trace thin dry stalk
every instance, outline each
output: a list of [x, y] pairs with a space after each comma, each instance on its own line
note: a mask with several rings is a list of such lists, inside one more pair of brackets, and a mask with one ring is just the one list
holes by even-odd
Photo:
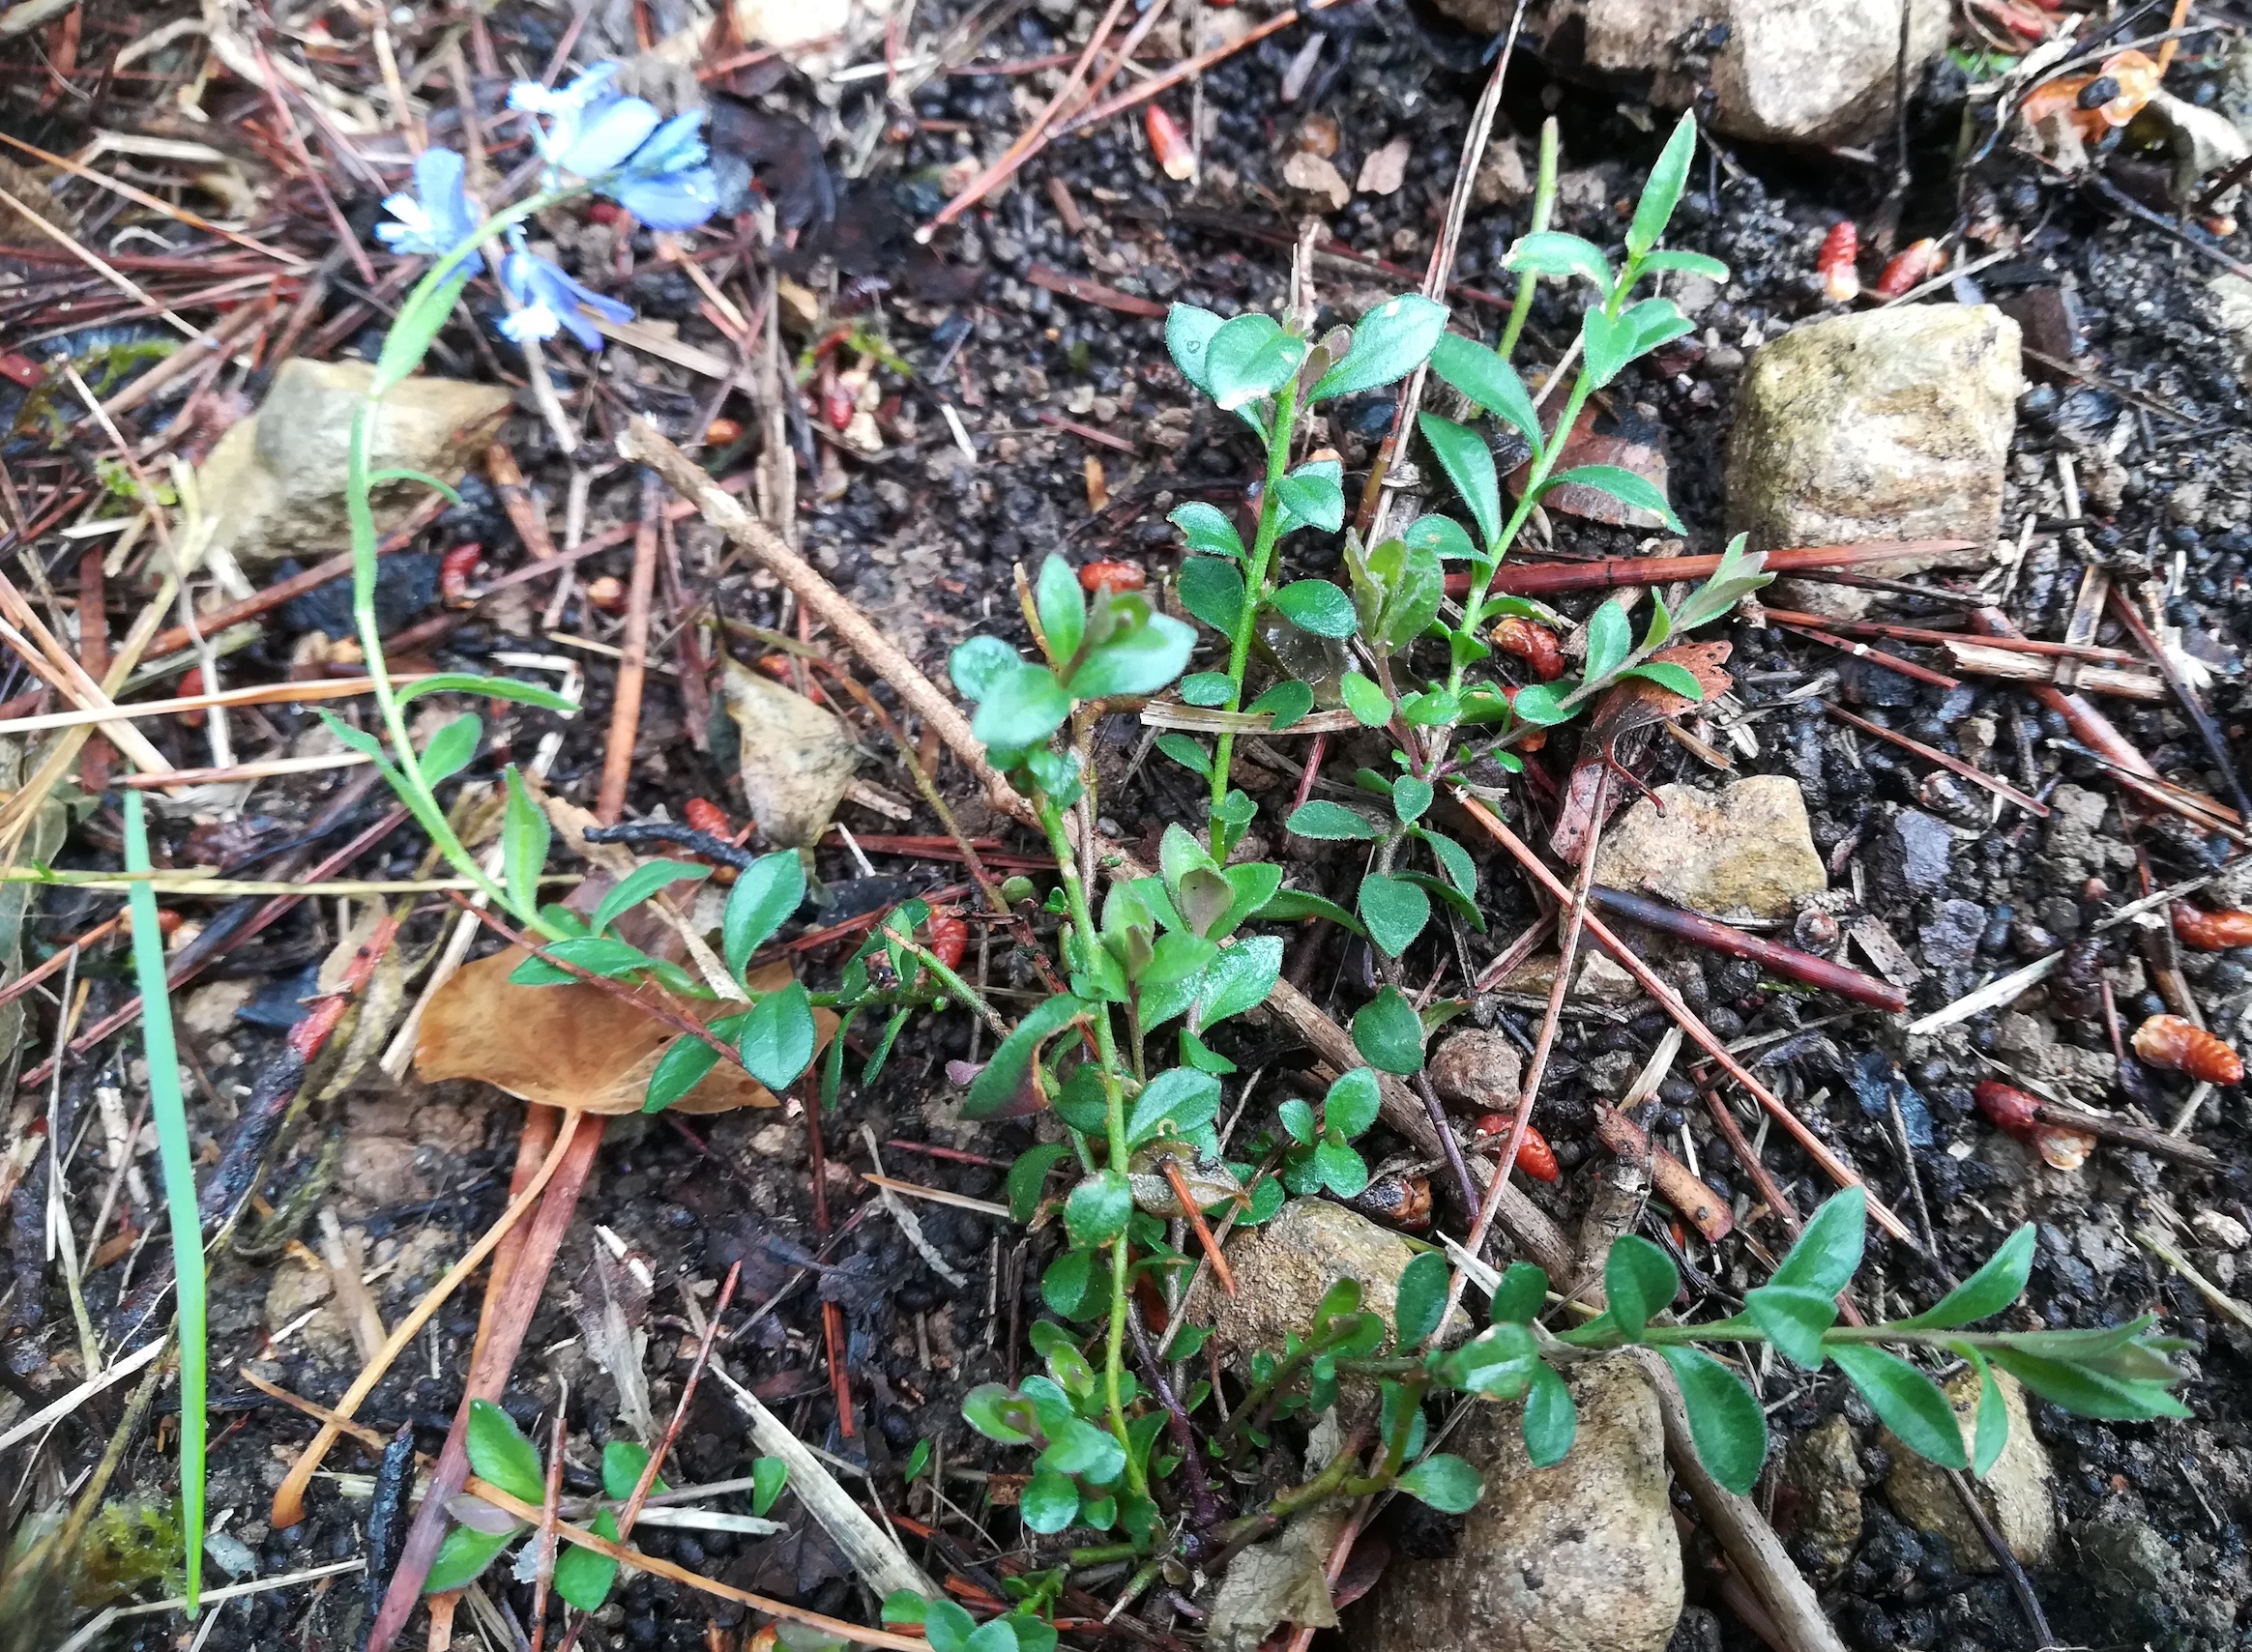
[[[1479, 1256], [1499, 1203], [1531, 1127], [1532, 1115], [1563, 1018], [1564, 1004], [1576, 964], [1587, 913], [1600, 834], [1605, 820], [1609, 772], [1598, 774], [1573, 898], [1565, 909], [1559, 962], [1539, 1035], [1524, 1079], [1510, 1131], [1496, 1161], [1494, 1174], [1464, 1244], [1472, 1257]], [[1443, 1324], [1458, 1304], [1466, 1282], [1465, 1269], [1453, 1269]]]
[[660, 481], [652, 474], [644, 473], [641, 485], [640, 513], [615, 698], [596, 812], [598, 820], [604, 826], [615, 825], [623, 813], [627, 786], [630, 775], [647, 672], [649, 623], [658, 546], [658, 521], [661, 509]]
[[[349, 1419], [405, 1347], [529, 1210], [563, 1165], [571, 1137], [558, 1139], [529, 1181], [497, 1221], [395, 1327], [376, 1359], [367, 1364], [335, 1407], [339, 1417]], [[299, 1457], [275, 1494], [271, 1515], [274, 1525], [287, 1527], [304, 1519], [304, 1491], [340, 1431], [334, 1425], [325, 1427]]]
[[941, 208], [929, 222], [916, 230], [915, 240], [926, 245], [937, 231], [975, 206], [1043, 147], [1051, 126], [1070, 103], [1077, 100], [1095, 58], [1126, 9], [1126, 0], [1112, 0], [1063, 85], [1001, 157]]
[[[1827, 1145], [1776, 1096], [1755, 1078], [1681, 999], [1678, 993], [1590, 912], [1583, 917], [1589, 932], [1680, 1025], [1685, 1033], [1711, 1056], [1786, 1129], [1814, 1161], [1841, 1186], [1863, 1185], [1861, 1177]], [[1561, 904], [1568, 908], [1580, 906], [1570, 891], [1516, 834], [1479, 800], [1465, 796], [1461, 806]], [[1868, 1214], [1904, 1245], [1917, 1245], [1912, 1231], [1872, 1194], [1867, 1201]]]

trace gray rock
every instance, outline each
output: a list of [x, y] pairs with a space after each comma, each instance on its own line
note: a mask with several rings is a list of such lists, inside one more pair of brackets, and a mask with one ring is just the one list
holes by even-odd
[[[1398, 1279], [1418, 1251], [1408, 1240], [1338, 1203], [1311, 1197], [1288, 1202], [1271, 1222], [1235, 1236], [1227, 1249], [1238, 1290], [1225, 1296], [1208, 1275], [1183, 1307], [1190, 1321], [1213, 1325], [1212, 1344], [1230, 1367], [1242, 1368], [1255, 1351], [1282, 1349], [1286, 1335], [1305, 1332], [1325, 1292], [1341, 1278], [1352, 1278], [1362, 1286], [1362, 1310], [1376, 1312], [1389, 1323], [1394, 1316]], [[1459, 1308], [1447, 1328], [1449, 1336], [1469, 1327], [1467, 1318]]]
[[1937, 818], [1913, 809], [1903, 809], [1886, 823], [1867, 851], [1868, 871], [1878, 888], [1899, 898], [1934, 894], [1944, 887], [1950, 868], [1953, 837], [1949, 827]]
[[1814, 846], [1802, 795], [1795, 779], [1772, 775], [1747, 777], [1710, 794], [1682, 784], [1668, 784], [1635, 802], [1607, 832], [1599, 847], [1594, 881], [1613, 888], [1652, 895], [1717, 916], [1781, 917], [1790, 915], [1794, 899], [1827, 888], [1827, 869]]
[[834, 713], [731, 659], [724, 675], [723, 699], [740, 735], [738, 762], [748, 808], [763, 836], [775, 847], [810, 848], [828, 828], [853, 776], [858, 754], [846, 727]]
[[1952, 899], [1940, 902], [1931, 918], [1917, 932], [1925, 965], [1935, 970], [1966, 968], [1974, 961], [1977, 944], [1986, 923], [1986, 912], [1980, 905], [1967, 900]]
[[[2003, 1452], [1984, 1481], [1974, 1482], [1989, 1518], [2018, 1561], [2031, 1566], [2047, 1565], [2055, 1551], [2057, 1534], [2052, 1467], [2045, 1449], [2031, 1430], [2022, 1389], [2013, 1377], [1997, 1373], [2008, 1420], [2008, 1436]], [[1887, 1431], [1883, 1439], [1893, 1463], [1885, 1491], [1896, 1514], [1917, 1529], [1945, 1535], [1958, 1563], [1970, 1572], [1998, 1572], [2000, 1564], [1954, 1493], [1945, 1471], [1912, 1452]], [[1966, 1369], [1944, 1385], [1969, 1447], [1980, 1386], [1975, 1371]]]
[[[1706, 78], [1682, 67], [1682, 42], [1723, 26], [1728, 38], [1710, 59], [1711, 123], [1728, 135], [1770, 142], [1848, 142], [1880, 129], [1890, 119], [1900, 12], [1886, 0], [1543, 0], [1528, 12], [1527, 29], [1547, 39], [1560, 68], [1601, 76], [1629, 76], [1650, 87], [1650, 99], [1668, 107], [1684, 107], [1707, 88]], [[1932, 0], [1916, 0], [1909, 44], [1910, 85], [1945, 43], [1947, 9]], [[1440, 0], [1440, 10], [1477, 32], [1494, 35], [1509, 25], [1513, 9], [1507, 0]]]
[[2145, 1522], [2115, 1514], [2074, 1526], [2072, 1548], [2102, 1618], [2120, 1642], [2153, 1646], [2176, 1652], [2198, 1646], [2223, 1647], [2236, 1643], [2234, 1624], [2242, 1591], [2213, 1586], [2212, 1579], [2188, 1566], [2164, 1534]]
[[1485, 1493], [1467, 1517], [1455, 1554], [1442, 1561], [1394, 1561], [1358, 1615], [1348, 1643], [1374, 1652], [1662, 1652], [1682, 1611], [1682, 1560], [1668, 1497], [1662, 1429], [1650, 1381], [1630, 1359], [1610, 1359], [1581, 1365], [1568, 1378], [1579, 1416], [1576, 1441], [1564, 1463], [1547, 1470], [1532, 1468], [1521, 1439], [1518, 1406], [1474, 1403], [1470, 1419], [1448, 1443], [1484, 1477]]
[[[1842, 316], [1799, 327], [1755, 352], [1740, 384], [1728, 461], [1727, 508], [1730, 531], [1747, 533], [1754, 550], [1859, 541], [1965, 539], [1970, 552], [1916, 553], [1860, 569], [1901, 578], [1941, 565], [1983, 566], [1999, 531], [2004, 470], [2022, 381], [2018, 324], [1989, 305], [1916, 304]], [[1776, 604], [1854, 618], [1868, 607], [1870, 592], [1787, 580], [1776, 587]]]
[[[200, 498], [217, 522], [211, 549], [253, 568], [292, 556], [332, 553], [347, 539], [344, 494], [348, 436], [355, 411], [374, 374], [371, 364], [354, 361], [326, 362], [294, 357], [280, 364], [259, 411], [226, 431], [197, 472]], [[497, 429], [512, 400], [507, 388], [417, 376], [388, 393], [375, 416], [370, 442], [370, 469], [415, 469], [451, 483], [461, 476]], [[378, 531], [402, 518], [428, 491], [420, 483], [398, 480], [374, 489]]]
[[1842, 1573], [1859, 1542], [1862, 1529], [1861, 1490], [1867, 1481], [1851, 1429], [1843, 1415], [1833, 1414], [1790, 1443], [1783, 1467], [1784, 1484], [1799, 1493], [1799, 1503], [1788, 1536], [1810, 1555], [1824, 1580]]
[[1506, 1033], [1468, 1028], [1448, 1037], [1432, 1056], [1428, 1068], [1432, 1085], [1443, 1099], [1477, 1112], [1513, 1111], [1520, 1097], [1523, 1063], [1519, 1050]]

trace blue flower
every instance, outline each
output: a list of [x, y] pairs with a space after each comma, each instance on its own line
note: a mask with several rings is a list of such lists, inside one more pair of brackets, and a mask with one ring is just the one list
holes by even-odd
[[517, 249], [509, 254], [503, 265], [502, 281], [525, 307], [501, 321], [499, 330], [516, 343], [551, 337], [566, 329], [589, 351], [600, 351], [603, 338], [581, 309], [588, 309], [614, 326], [631, 320], [631, 307], [583, 286], [554, 264]]
[[607, 62], [579, 75], [567, 89], [552, 90], [531, 81], [518, 82], [511, 89], [510, 105], [547, 120], [535, 132], [542, 154], [552, 167], [591, 181], [619, 168], [657, 130], [661, 119], [654, 106], [643, 100], [617, 95], [612, 85], [620, 66]]
[[665, 122], [631, 155], [616, 177], [600, 181], [597, 186], [645, 224], [661, 231], [684, 231], [705, 223], [718, 208], [717, 177], [704, 162], [709, 152], [700, 135], [703, 111], [687, 111]]
[[666, 231], [689, 230], [708, 220], [718, 208], [717, 176], [704, 163], [708, 152], [700, 134], [702, 111], [690, 111], [664, 121], [647, 101], [615, 93], [616, 64], [602, 64], [581, 74], [568, 87], [554, 90], [530, 81], [516, 83], [510, 96], [511, 106], [545, 120], [535, 128], [541, 151], [552, 168], [584, 179], [652, 228]]
[[471, 237], [480, 223], [468, 202], [463, 188], [464, 161], [461, 155], [450, 149], [436, 147], [427, 150], [414, 162], [415, 193], [391, 194], [384, 202], [394, 220], [377, 224], [375, 234], [395, 252], [442, 258]]

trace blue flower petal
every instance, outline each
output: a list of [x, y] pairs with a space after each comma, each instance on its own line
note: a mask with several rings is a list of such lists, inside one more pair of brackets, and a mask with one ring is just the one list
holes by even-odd
[[504, 333], [516, 341], [553, 336], [559, 328], [570, 331], [589, 352], [600, 350], [602, 338], [583, 311], [590, 310], [614, 326], [632, 319], [631, 307], [581, 285], [554, 264], [520, 251], [511, 253], [504, 264], [502, 281], [525, 307], [500, 324]]
[[646, 180], [629, 175], [609, 183], [604, 190], [638, 220], [656, 230], [673, 232], [690, 230], [707, 222], [718, 208], [718, 185], [715, 173], [706, 166], [692, 170]]
[[700, 133], [705, 112], [699, 109], [687, 111], [666, 121], [633, 155], [627, 163], [627, 171], [636, 176], [649, 177], [680, 172], [703, 163], [709, 153]]
[[592, 110], [573, 138], [551, 156], [557, 165], [585, 179], [605, 175], [622, 165], [650, 136], [660, 122], [657, 110], [644, 100], [619, 97]]
[[464, 160], [458, 153], [440, 147], [426, 150], [415, 163], [416, 193], [399, 192], [386, 198], [385, 205], [395, 220], [376, 226], [376, 236], [396, 252], [441, 257], [473, 236], [479, 224], [463, 191]]

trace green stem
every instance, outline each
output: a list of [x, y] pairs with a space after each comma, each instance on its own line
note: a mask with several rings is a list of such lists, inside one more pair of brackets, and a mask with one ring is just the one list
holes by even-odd
[[[1146, 1477], [1132, 1451], [1123, 1406], [1122, 1384], [1129, 1260], [1127, 1238], [1123, 1234], [1111, 1242], [1112, 1290], [1104, 1373], [1106, 1401], [1113, 1434], [1126, 1450], [1128, 1486], [1136, 1494], [1147, 1495]], [[1098, 1068], [1104, 1090], [1109, 1168], [1124, 1173], [1129, 1157], [1120, 1057], [1108, 1004], [1097, 1004], [1093, 1018]], [[1063, 880], [1073, 927], [1081, 947], [1090, 949], [1100, 945], [1086, 890], [1060, 809], [1044, 792], [1036, 793], [1037, 809]]]
[[[1228, 672], [1230, 690], [1224, 709], [1232, 712], [1241, 709], [1243, 684], [1257, 616], [1265, 597], [1269, 568], [1280, 533], [1281, 507], [1277, 484], [1287, 475], [1298, 404], [1296, 380], [1275, 397], [1258, 527], [1245, 574], [1245, 595], [1231, 637]], [[1222, 814], [1228, 793], [1235, 731], [1223, 726], [1217, 737], [1212, 773], [1210, 842], [1214, 859], [1225, 862], [1226, 849]]]
[[[887, 919], [885, 933], [923, 965], [951, 993], [974, 1010], [999, 1037], [1006, 1038], [1010, 1030], [1008, 1024], [981, 994], [927, 948], [892, 927]], [[919, 998], [908, 1001], [919, 1005], [925, 1000]], [[872, 1000], [863, 999], [854, 1001], [865, 1003]]]
[[[1473, 586], [1464, 605], [1464, 631], [1474, 635], [1483, 626], [1483, 606], [1492, 579], [1528, 520], [1566, 443], [1561, 436], [1546, 443], [1534, 460], [1526, 485], [1492, 550], [1491, 556], [1473, 576]], [[1568, 434], [1595, 387], [1584, 368], [1576, 379], [1555, 431]], [[1467, 661], [1457, 660], [1450, 665], [1448, 687], [1449, 694], [1460, 694]]]
[[385, 393], [415, 372], [436, 333], [436, 322], [422, 319], [442, 304], [462, 265], [492, 237], [578, 190], [538, 192], [490, 218], [424, 273], [401, 307], [379, 362], [368, 394], [356, 405], [348, 438], [345, 498], [354, 567], [354, 614], [376, 704], [397, 762], [389, 780], [440, 853], [490, 901], [546, 938], [559, 941], [565, 934], [541, 918], [537, 910], [519, 911], [454, 832], [421, 768], [388, 667], [376, 618], [377, 538], [370, 495], [369, 448], [373, 419]]
[[[1537, 178], [1530, 224], [1531, 234], [1548, 230], [1557, 197], [1560, 139], [1558, 121], [1552, 116], [1543, 123], [1539, 143]], [[1510, 361], [1527, 320], [1537, 289], [1538, 275], [1529, 272], [1520, 276], [1515, 298], [1497, 352], [1504, 362]]]

